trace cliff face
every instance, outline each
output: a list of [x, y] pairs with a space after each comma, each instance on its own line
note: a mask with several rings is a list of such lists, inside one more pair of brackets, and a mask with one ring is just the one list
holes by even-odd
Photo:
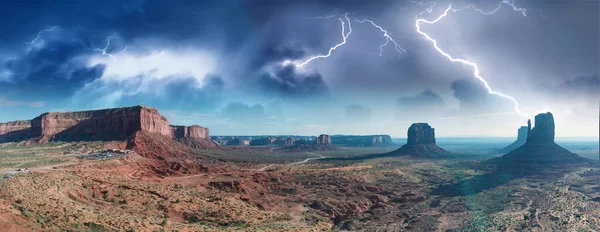
[[190, 126], [170, 126], [174, 138], [195, 138], [208, 139], [209, 137], [209, 130], [208, 128], [204, 128], [197, 125], [194, 125]]
[[31, 127], [31, 122], [26, 120], [22, 120], [18, 121], [13, 121], [4, 123], [0, 123], [0, 135], [6, 134], [8, 133], [17, 131], [27, 129]]
[[330, 136], [325, 134], [322, 134], [318, 136], [316, 140], [316, 144], [320, 144], [331, 145], [331, 140]]
[[436, 143], [435, 138], [435, 134], [434, 130], [431, 126], [426, 123], [413, 123], [409, 128], [407, 134], [408, 137], [407, 144], [434, 144]]
[[532, 121], [528, 120], [528, 129], [527, 142], [532, 143], [541, 144], [554, 143], [555, 133], [555, 126], [553, 116], [550, 112], [546, 113], [542, 113], [535, 116], [535, 124], [534, 128], [531, 128], [531, 122]]
[[124, 140], [139, 132], [149, 133], [162, 136], [166, 138], [179, 140], [179, 141], [195, 148], [219, 147], [209, 139], [208, 129], [196, 125], [190, 126], [170, 126], [168, 120], [159, 113], [157, 109], [143, 106], [129, 107], [97, 110], [70, 112], [55, 112], [45, 113], [29, 121], [19, 121], [4, 123], [0, 123], [0, 141], [15, 141], [30, 140], [42, 143], [50, 141], [83, 141], [106, 140]]
[[426, 123], [413, 123], [409, 128], [407, 134], [408, 134], [407, 143], [400, 148], [388, 154], [391, 155], [406, 155], [416, 157], [423, 157], [432, 158], [445, 156], [451, 153], [441, 148], [434, 143], [436, 142], [435, 137], [434, 129]]
[[528, 134], [529, 128], [525, 126], [523, 126], [518, 129], [518, 136], [516, 141], [506, 147], [503, 148], [498, 151], [502, 152], [509, 152], [525, 144], [526, 143]]
[[0, 123], [0, 142], [15, 142], [25, 140], [31, 136], [31, 121], [11, 121], [13, 122]]
[[78, 141], [83, 140], [122, 140], [138, 131], [142, 131], [159, 134], [168, 137], [172, 137], [171, 131], [168, 122], [166, 118], [159, 114], [157, 109], [139, 106], [131, 107], [98, 110], [71, 112], [53, 112], [43, 114], [31, 120], [32, 128], [32, 135], [41, 137], [44, 140]]

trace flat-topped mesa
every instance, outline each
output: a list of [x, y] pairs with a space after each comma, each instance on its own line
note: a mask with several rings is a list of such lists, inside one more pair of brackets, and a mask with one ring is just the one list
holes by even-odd
[[322, 134], [318, 136], [316, 140], [316, 144], [331, 145], [331, 140], [330, 136], [325, 134]]
[[173, 137], [177, 139], [180, 138], [193, 138], [208, 139], [209, 137], [209, 129], [197, 125], [187, 126], [176, 126], [170, 125], [172, 131]]
[[143, 106], [128, 107], [85, 111], [67, 112], [55, 112], [45, 113], [31, 120], [31, 124], [32, 136], [41, 137], [42, 141], [51, 139], [54, 140], [73, 141], [88, 140], [122, 140], [138, 131], [143, 131], [162, 135], [171, 138], [172, 132], [167, 119], [160, 114], [157, 109]]
[[409, 128], [407, 134], [408, 138], [407, 139], [407, 144], [435, 144], [436, 142], [435, 137], [435, 133], [434, 128], [433, 128], [427, 123], [413, 123]]
[[361, 147], [380, 146], [388, 146], [393, 144], [389, 135], [335, 135], [331, 137], [331, 141], [332, 145], [345, 146], [357, 146]]
[[550, 143], [554, 143], [555, 133], [555, 126], [553, 116], [550, 112], [539, 114], [535, 116], [535, 126], [531, 129], [531, 122], [532, 121], [528, 120], [528, 128], [527, 143], [541, 144]]
[[291, 138], [286, 138], [284, 142], [284, 146], [293, 146], [295, 144], [296, 140], [297, 139]]
[[20, 120], [16, 121], [13, 121], [4, 123], [0, 123], [0, 135], [6, 134], [8, 133], [17, 131], [30, 128], [31, 126], [31, 121], [27, 120]]
[[31, 120], [0, 123], [0, 142], [30, 140], [34, 142], [43, 143], [51, 141], [68, 141], [125, 140], [139, 132], [145, 132], [178, 140], [193, 147], [201, 148], [217, 146], [209, 138], [209, 130], [198, 125], [186, 126], [170, 126], [168, 120], [159, 113], [157, 109], [143, 106], [128, 107], [70, 112], [54, 112], [44, 113]]

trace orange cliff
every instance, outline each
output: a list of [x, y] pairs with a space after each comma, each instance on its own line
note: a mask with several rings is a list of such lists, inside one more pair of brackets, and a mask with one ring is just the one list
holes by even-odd
[[196, 125], [190, 126], [171, 126], [166, 118], [159, 113], [157, 109], [143, 106], [128, 107], [96, 110], [69, 112], [55, 112], [45, 113], [29, 121], [16, 121], [4, 123], [0, 123], [0, 142], [18, 141], [27, 140], [43, 143], [51, 141], [91, 141], [100, 140], [104, 141], [115, 140], [124, 140], [140, 131], [163, 136], [173, 139], [201, 140], [204, 145], [196, 148], [216, 147], [216, 144], [209, 140], [208, 129]]

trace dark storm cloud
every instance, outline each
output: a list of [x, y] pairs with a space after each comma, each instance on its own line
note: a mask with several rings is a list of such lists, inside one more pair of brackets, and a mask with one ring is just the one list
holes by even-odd
[[[87, 83], [91, 82], [99, 78], [103, 75], [105, 69], [105, 65], [100, 64], [93, 66], [88, 66], [84, 58], [91, 54], [92, 50], [83, 41], [75, 39], [65, 40], [50, 40], [46, 39], [42, 47], [33, 46], [30, 50], [21, 56], [4, 61], [2, 71], [8, 74], [10, 83], [4, 84], [4, 88], [9, 88], [13, 90], [20, 90], [23, 98], [42, 97], [48, 99], [53, 99], [67, 97]], [[35, 89], [35, 93], [31, 91]]]
[[361, 122], [369, 121], [371, 120], [372, 114], [371, 109], [363, 105], [356, 104], [352, 104], [345, 107], [346, 111], [346, 118], [355, 121], [363, 121]]
[[262, 88], [266, 91], [273, 93], [279, 97], [292, 99], [305, 98], [311, 98], [322, 97], [328, 95], [328, 89], [323, 80], [322, 76], [318, 73], [307, 73], [300, 71], [293, 65], [277, 66], [274, 67], [273, 73], [266, 73], [262, 75], [259, 82]]
[[266, 115], [264, 107], [260, 104], [248, 105], [238, 102], [232, 102], [227, 105], [222, 111], [223, 116], [231, 120], [236, 121], [240, 121], [240, 122], [264, 119]]
[[566, 81], [558, 86], [557, 85], [557, 89], [577, 93], [589, 93], [593, 95], [599, 94], [600, 88], [600, 77], [598, 73], [587, 75], [582, 75]]
[[442, 98], [436, 93], [430, 90], [425, 90], [422, 92], [414, 96], [402, 97], [398, 99], [397, 105], [396, 109], [398, 114], [403, 115], [426, 114], [430, 114], [433, 112], [441, 112], [444, 110], [445, 104]]
[[589, 104], [592, 106], [597, 107], [598, 101], [600, 98], [600, 78], [597, 72], [589, 75], [580, 75], [566, 81], [556, 86], [552, 87], [548, 89], [548, 94], [554, 97], [560, 98], [561, 100], [565, 100]]
[[472, 79], [458, 79], [451, 83], [451, 88], [454, 92], [454, 96], [460, 101], [460, 110], [466, 113], [482, 113], [505, 112], [513, 111], [513, 106], [510, 100], [495, 95], [489, 94], [487, 90], [483, 84]]

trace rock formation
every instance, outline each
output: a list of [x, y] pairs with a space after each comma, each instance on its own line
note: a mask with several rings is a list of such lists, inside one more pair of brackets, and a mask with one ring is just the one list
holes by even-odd
[[322, 134], [318, 136], [316, 140], [316, 144], [331, 145], [331, 140], [330, 136], [325, 134]]
[[22, 120], [18, 121], [13, 121], [4, 123], [0, 123], [0, 142], [12, 142], [24, 140], [30, 137], [31, 131], [31, 121]]
[[175, 126], [171, 125], [170, 127], [172, 132], [173, 138], [178, 141], [193, 148], [205, 149], [210, 148], [218, 148], [218, 145], [214, 141], [210, 140], [209, 133], [209, 129], [197, 125], [187, 126]]
[[266, 138], [260, 138], [254, 139], [250, 141], [250, 146], [269, 146], [273, 145], [276, 140], [277, 140], [276, 138], [268, 137]]
[[572, 153], [558, 145], [554, 142], [555, 132], [555, 128], [553, 116], [550, 112], [539, 114], [535, 117], [535, 126], [531, 129], [531, 121], [528, 121], [528, 129], [527, 140], [525, 144], [510, 152], [498, 158], [492, 160], [489, 162], [500, 164], [500, 168], [506, 168], [527, 170], [536, 170], [532, 167], [542, 166], [575, 164], [586, 163], [590, 161]]
[[525, 126], [523, 126], [518, 129], [518, 136], [516, 141], [515, 141], [511, 144], [499, 150], [499, 152], [500, 152], [504, 153], [509, 152], [523, 145], [527, 140], [527, 139], [529, 128]]
[[302, 140], [298, 140], [294, 142], [294, 145], [290, 146], [285, 146], [281, 149], [279, 149], [283, 151], [294, 152], [319, 151], [334, 150], [338, 149], [337, 148], [331, 144], [331, 138], [330, 136], [325, 134], [321, 134], [316, 138], [314, 143], [307, 143]]
[[293, 146], [295, 144], [296, 140], [297, 139], [291, 138], [286, 138], [285, 141], [284, 146]]
[[391, 141], [391, 137], [388, 135], [377, 135], [355, 136], [340, 135], [331, 136], [331, 143], [334, 145], [341, 146], [362, 147], [381, 146], [385, 146], [394, 145]]
[[434, 128], [426, 123], [413, 123], [409, 128], [407, 134], [407, 143], [400, 148], [388, 154], [391, 155], [407, 155], [417, 157], [439, 157], [451, 154], [449, 152], [437, 146], [436, 144]]
[[539, 114], [535, 116], [535, 124], [534, 128], [531, 128], [531, 122], [532, 121], [528, 120], [528, 130], [527, 143], [534, 144], [550, 144], [554, 143], [555, 132], [555, 128], [553, 116], [550, 112], [546, 113]]
[[160, 114], [157, 109], [143, 106], [130, 107], [83, 111], [71, 112], [55, 112], [45, 113], [29, 121], [18, 121], [0, 124], [0, 142], [28, 140], [39, 143], [45, 143], [51, 141], [120, 141], [127, 140], [138, 132], [143, 132], [164, 137], [170, 139], [176, 139], [197, 148], [217, 147], [215, 143], [208, 139], [208, 129], [196, 125], [187, 127], [181, 126], [170, 126], [167, 119]]
[[419, 144], [435, 144], [436, 142], [435, 137], [435, 133], [434, 128], [433, 128], [426, 123], [413, 123], [409, 128], [407, 134], [407, 144], [412, 144], [410, 145]]

